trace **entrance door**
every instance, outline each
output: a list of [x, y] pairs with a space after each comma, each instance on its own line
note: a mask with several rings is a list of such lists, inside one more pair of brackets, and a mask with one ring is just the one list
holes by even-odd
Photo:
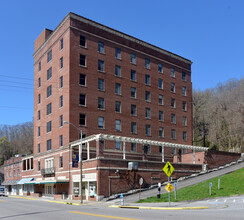
[[54, 195], [54, 186], [53, 188], [54, 184], [45, 184], [45, 196], [48, 197], [53, 197]]

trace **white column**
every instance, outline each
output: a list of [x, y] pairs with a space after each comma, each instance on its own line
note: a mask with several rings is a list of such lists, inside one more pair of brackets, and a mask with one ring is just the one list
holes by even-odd
[[126, 158], [125, 152], [126, 154], [125, 149], [125, 142], [123, 142], [123, 159], [127, 159]]
[[193, 150], [193, 164], [195, 164], [195, 150]]
[[89, 142], [87, 142], [87, 160], [91, 159], [90, 158], [90, 153]]
[[164, 146], [162, 146], [162, 162], [164, 162]]

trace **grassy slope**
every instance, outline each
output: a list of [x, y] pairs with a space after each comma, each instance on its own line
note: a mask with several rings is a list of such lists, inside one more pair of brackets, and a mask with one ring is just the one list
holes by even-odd
[[[219, 197], [238, 195], [244, 194], [244, 169], [240, 169], [232, 173], [224, 175], [220, 177], [217, 177], [207, 181], [191, 186], [178, 190], [177, 191], [177, 198], [175, 201], [174, 191], [171, 192], [171, 201], [174, 202], [180, 201], [199, 200], [208, 198]], [[156, 196], [150, 198], [138, 201], [139, 203], [142, 202], [168, 202], [168, 193], [166, 194], [162, 194], [160, 200], [159, 198], [158, 200]], [[209, 192], [209, 186], [211, 181], [212, 183], [212, 194], [210, 197]], [[218, 191], [218, 179], [220, 179], [220, 188]]]

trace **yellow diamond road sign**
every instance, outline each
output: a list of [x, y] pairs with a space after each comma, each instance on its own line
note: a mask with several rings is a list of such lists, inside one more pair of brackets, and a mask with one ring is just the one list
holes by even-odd
[[163, 170], [166, 174], [169, 178], [170, 177], [174, 170], [174, 167], [170, 164], [169, 160], [164, 167]]
[[171, 192], [173, 189], [173, 185], [169, 183], [165, 186], [165, 189], [169, 192]]

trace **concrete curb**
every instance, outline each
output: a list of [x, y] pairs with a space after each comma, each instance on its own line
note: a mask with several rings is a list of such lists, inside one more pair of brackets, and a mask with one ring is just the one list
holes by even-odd
[[136, 209], [144, 209], [159, 210], [186, 210], [201, 209], [209, 209], [209, 207], [201, 206], [203, 207], [150, 207], [134, 206], [119, 206], [113, 205], [108, 207], [115, 208], [121, 208]]

